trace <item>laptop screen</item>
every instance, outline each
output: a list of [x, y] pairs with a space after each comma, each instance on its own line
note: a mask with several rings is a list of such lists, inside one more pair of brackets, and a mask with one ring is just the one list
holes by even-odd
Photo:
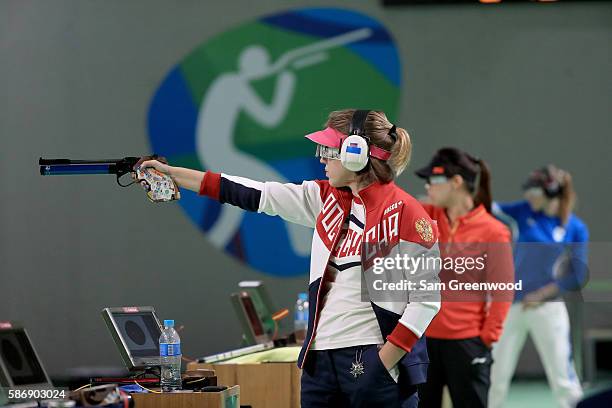
[[113, 312], [112, 315], [119, 333], [130, 353], [134, 357], [150, 357], [159, 356], [159, 346], [158, 344], [161, 331], [156, 319], [151, 311], [140, 311], [133, 313]]
[[0, 358], [1, 359], [14, 386], [20, 386], [34, 384], [42, 384], [47, 383], [47, 377], [38, 359], [31, 343], [23, 328], [13, 328], [15, 329], [0, 330]]

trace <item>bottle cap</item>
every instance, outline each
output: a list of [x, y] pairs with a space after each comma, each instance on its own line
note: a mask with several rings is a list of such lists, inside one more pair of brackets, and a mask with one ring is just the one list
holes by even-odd
[[164, 320], [164, 326], [167, 327], [174, 327], [174, 320]]
[[308, 300], [308, 294], [303, 292], [301, 293], [299, 293], [298, 298], [302, 300]]

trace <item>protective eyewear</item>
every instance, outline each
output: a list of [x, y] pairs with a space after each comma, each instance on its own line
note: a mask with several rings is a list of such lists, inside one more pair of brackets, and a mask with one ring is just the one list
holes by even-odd
[[317, 144], [315, 156], [319, 158], [337, 160], [341, 159], [340, 158], [340, 149]]
[[536, 197], [540, 197], [545, 195], [544, 189], [543, 189], [540, 187], [529, 187], [524, 190], [524, 194], [525, 194]]
[[431, 185], [442, 184], [448, 182], [448, 178], [446, 176], [442, 175], [432, 175], [427, 178], [427, 184]]

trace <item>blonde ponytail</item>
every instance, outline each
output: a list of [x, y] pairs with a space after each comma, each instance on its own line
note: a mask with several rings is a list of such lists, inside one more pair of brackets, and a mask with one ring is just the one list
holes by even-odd
[[396, 128], [397, 139], [394, 144], [391, 150], [391, 156], [388, 163], [396, 176], [400, 175], [408, 165], [411, 157], [412, 149], [410, 136], [406, 130], [402, 128]]

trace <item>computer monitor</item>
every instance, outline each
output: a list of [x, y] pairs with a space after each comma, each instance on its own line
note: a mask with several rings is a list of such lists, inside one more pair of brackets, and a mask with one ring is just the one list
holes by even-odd
[[[0, 321], [0, 387], [7, 389], [53, 389], [52, 384], [24, 327], [16, 322]], [[6, 397], [0, 388], [0, 402], [3, 402]]]
[[145, 306], [139, 306], [135, 307], [113, 307], [102, 309], [102, 315], [124, 362], [128, 370], [132, 371], [155, 367], [160, 365], [159, 352], [159, 338], [161, 334], [161, 326], [153, 307]]
[[231, 300], [240, 323], [243, 329], [243, 333], [244, 341], [247, 345], [262, 344], [270, 341], [275, 331], [275, 323], [272, 317], [275, 309], [272, 301], [262, 281], [242, 281], [238, 284], [240, 291], [231, 295]]

